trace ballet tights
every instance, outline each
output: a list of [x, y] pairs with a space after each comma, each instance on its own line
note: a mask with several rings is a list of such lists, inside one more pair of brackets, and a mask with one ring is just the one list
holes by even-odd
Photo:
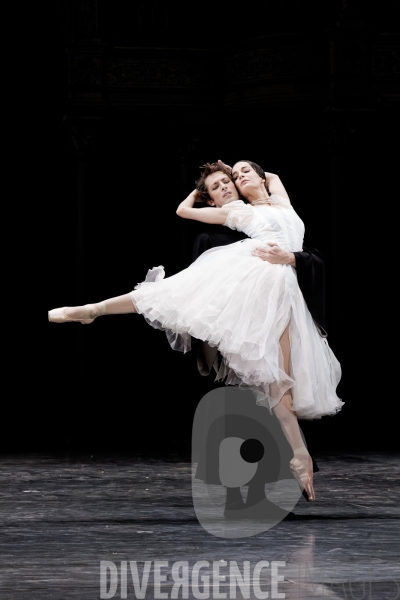
[[98, 303], [88, 304], [82, 306], [70, 307], [66, 308], [64, 312], [69, 317], [73, 319], [94, 319], [98, 316], [116, 314], [124, 314], [135, 313], [137, 312], [133, 304], [130, 294], [125, 294], [120, 296], [114, 297]]
[[130, 294], [125, 294], [120, 296], [115, 297], [105, 300], [104, 302], [106, 309], [106, 314], [124, 314], [135, 313], [137, 312], [134, 305]]
[[[283, 396], [278, 404], [273, 409], [274, 413], [278, 419], [284, 434], [293, 451], [295, 457], [305, 462], [308, 461], [309, 454], [303, 439], [296, 415], [292, 408], [292, 399], [291, 392], [289, 389]], [[280, 338], [280, 344], [283, 356], [284, 366], [285, 373], [289, 374], [290, 353], [289, 324]]]

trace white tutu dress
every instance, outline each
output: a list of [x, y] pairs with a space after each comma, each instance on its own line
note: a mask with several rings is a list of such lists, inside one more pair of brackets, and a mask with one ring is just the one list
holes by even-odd
[[[287, 199], [273, 194], [270, 198], [271, 205], [249, 205], [238, 199], [225, 206], [231, 209], [224, 225], [243, 232], [252, 238], [208, 250], [186, 269], [166, 279], [163, 266], [150, 269], [144, 282], [138, 284], [130, 294], [136, 310], [154, 327], [165, 331], [172, 348], [184, 352], [190, 350], [191, 336], [217, 346], [223, 358], [217, 379], [223, 379], [226, 385], [238, 385], [254, 392], [257, 404], [267, 406], [271, 411], [287, 390], [291, 388], [293, 407], [299, 419], [314, 419], [337, 413], [344, 404], [337, 396], [336, 389], [341, 377], [341, 368], [326, 339], [320, 335], [305, 302], [297, 281], [296, 270], [290, 266], [272, 264], [252, 255], [254, 249], [272, 241], [288, 251], [302, 251], [304, 224]], [[290, 376], [285, 373], [279, 339], [289, 323], [290, 359]]]

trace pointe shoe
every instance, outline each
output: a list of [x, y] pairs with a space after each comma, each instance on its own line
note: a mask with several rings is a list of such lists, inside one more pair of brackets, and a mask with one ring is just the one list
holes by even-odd
[[[48, 318], [50, 322], [59, 323], [73, 322], [73, 321], [82, 323], [83, 324], [88, 324], [92, 323], [97, 316], [102, 313], [97, 310], [95, 305], [91, 304], [88, 304], [81, 307], [64, 307], [51, 310], [48, 313]], [[77, 316], [73, 317], [66, 314], [66, 309], [80, 309], [76, 310]]]
[[290, 462], [290, 468], [294, 476], [298, 483], [303, 495], [307, 501], [316, 501], [315, 493], [313, 485], [313, 465], [312, 460], [310, 456], [308, 456], [308, 470], [304, 465], [299, 459], [293, 458]]

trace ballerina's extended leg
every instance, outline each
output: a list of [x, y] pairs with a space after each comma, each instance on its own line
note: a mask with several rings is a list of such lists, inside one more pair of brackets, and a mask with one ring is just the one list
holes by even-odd
[[134, 305], [130, 294], [125, 294], [120, 296], [111, 298], [101, 302], [92, 304], [88, 304], [80, 306], [59, 308], [48, 311], [48, 317], [49, 321], [57, 323], [63, 323], [76, 321], [85, 324], [89, 324], [93, 322], [95, 318], [103, 315], [120, 314], [128, 314], [137, 312]]
[[[273, 409], [279, 421], [284, 434], [293, 451], [294, 456], [290, 463], [291, 470], [299, 485], [306, 500], [311, 501], [315, 501], [315, 493], [313, 485], [313, 464], [312, 459], [307, 449], [299, 426], [297, 417], [292, 407], [292, 396], [289, 389], [283, 396], [280, 401]], [[285, 373], [289, 374], [290, 354], [289, 326], [287, 326], [280, 339], [280, 344], [283, 356]]]

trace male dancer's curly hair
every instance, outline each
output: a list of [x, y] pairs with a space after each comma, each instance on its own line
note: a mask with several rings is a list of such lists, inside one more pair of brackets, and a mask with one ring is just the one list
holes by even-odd
[[204, 202], [206, 202], [211, 199], [206, 186], [205, 181], [208, 176], [216, 172], [220, 171], [224, 173], [232, 180], [231, 170], [224, 166], [216, 162], [211, 163], [206, 163], [200, 166], [201, 173], [200, 178], [196, 180], [195, 185], [198, 194]]

